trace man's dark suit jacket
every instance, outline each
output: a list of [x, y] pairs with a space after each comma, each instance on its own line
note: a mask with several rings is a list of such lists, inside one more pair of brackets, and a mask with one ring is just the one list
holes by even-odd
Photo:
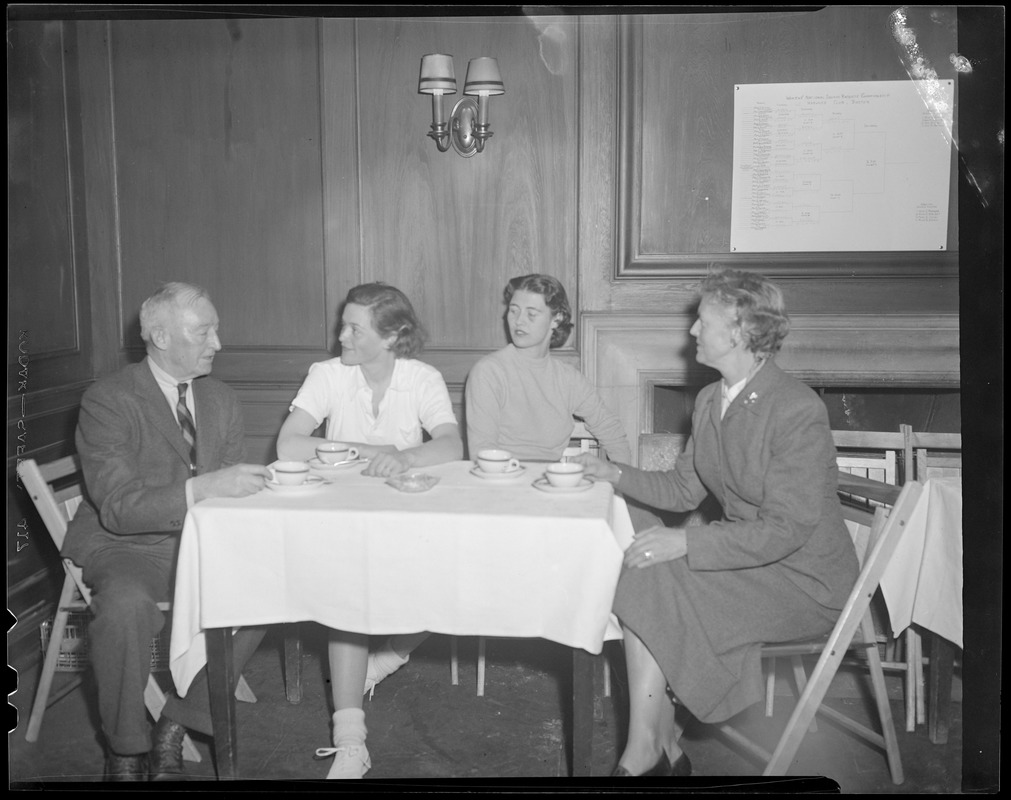
[[[180, 533], [187, 510], [185, 484], [190, 475], [188, 449], [177, 420], [145, 359], [94, 383], [83, 395], [75, 439], [87, 490], [85, 499], [70, 525], [61, 554], [84, 568], [95, 551], [114, 541], [146, 546]], [[232, 388], [208, 376], [192, 381], [195, 409], [198, 475], [244, 461], [244, 434], [240, 405]]]

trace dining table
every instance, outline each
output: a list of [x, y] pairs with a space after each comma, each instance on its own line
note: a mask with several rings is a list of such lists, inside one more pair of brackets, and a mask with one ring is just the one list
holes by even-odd
[[594, 656], [601, 653], [604, 641], [622, 636], [611, 608], [625, 549], [634, 535], [626, 504], [608, 482], [585, 479], [573, 488], [555, 488], [544, 480], [545, 463], [522, 461], [519, 468], [502, 475], [485, 474], [469, 461], [457, 461], [419, 469], [433, 485], [419, 492], [420, 482], [387, 480], [365, 475], [363, 461], [331, 466], [312, 461], [309, 482], [292, 487], [269, 482], [262, 491], [246, 497], [208, 499], [190, 508], [182, 531], [176, 576], [169, 664], [177, 691], [183, 696], [195, 675], [207, 665], [218, 777], [237, 778], [237, 740], [230, 635], [236, 627], [312, 621], [334, 629], [380, 636], [424, 631], [459, 636], [543, 638], [572, 648], [573, 688], [570, 772], [577, 777], [591, 774]]
[[[956, 477], [935, 477], [923, 481], [923, 491], [909, 519], [905, 533], [881, 579], [880, 585], [893, 634], [897, 637], [912, 625], [930, 633], [930, 659], [926, 703], [928, 710], [928, 735], [932, 743], [942, 744], [947, 741], [950, 716], [951, 685], [955, 650], [963, 647], [963, 563], [961, 478]], [[890, 506], [897, 498], [900, 487], [846, 474], [839, 473], [839, 490], [845, 502], [858, 498]]]
[[959, 477], [939, 477], [925, 480], [922, 494], [910, 517], [906, 531], [881, 579], [881, 588], [893, 632], [897, 635], [912, 625], [930, 632], [930, 661], [926, 702], [928, 710], [928, 736], [934, 744], [947, 742], [949, 724], [952, 675], [955, 650], [963, 648], [963, 598], [962, 486]]

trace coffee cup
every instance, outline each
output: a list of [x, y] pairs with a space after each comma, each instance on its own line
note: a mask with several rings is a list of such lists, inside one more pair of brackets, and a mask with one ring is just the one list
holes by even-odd
[[358, 449], [345, 443], [337, 442], [329, 442], [319, 445], [316, 449], [317, 456], [322, 463], [328, 465], [333, 465], [357, 459], [359, 454]]
[[269, 466], [275, 482], [281, 485], [299, 485], [304, 483], [309, 475], [309, 467], [305, 462], [297, 461], [277, 461]]
[[559, 488], [570, 488], [578, 486], [583, 479], [584, 468], [581, 464], [570, 462], [557, 462], [547, 465], [545, 472], [545, 477], [552, 486]]
[[510, 453], [506, 450], [494, 449], [486, 449], [478, 452], [477, 457], [478, 466], [485, 472], [492, 473], [502, 473], [519, 469], [520, 463], [518, 459], [512, 458]]

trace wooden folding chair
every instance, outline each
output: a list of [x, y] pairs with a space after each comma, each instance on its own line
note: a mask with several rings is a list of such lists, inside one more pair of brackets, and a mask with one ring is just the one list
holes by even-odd
[[[872, 523], [867, 540], [867, 555], [862, 560], [861, 572], [832, 632], [826, 638], [768, 645], [763, 648], [763, 657], [820, 654], [818, 661], [803, 687], [797, 704], [773, 752], [769, 753], [728, 724], [717, 726], [725, 735], [765, 762], [764, 775], [785, 775], [792, 763], [815, 714], [820, 712], [851, 732], [885, 750], [893, 782], [900, 785], [904, 779], [896, 735], [879, 655], [873, 621], [870, 614], [870, 602], [894, 553], [922, 491], [922, 485], [911, 480], [902, 489], [892, 509], [876, 508], [872, 519], [867, 511], [855, 510], [848, 516], [861, 524]], [[870, 674], [880, 725], [880, 733], [821, 703], [844, 658], [850, 651], [863, 652]]]
[[[834, 430], [832, 434], [838, 453], [837, 462], [841, 472], [892, 485], [899, 485], [915, 477], [912, 451], [907, 437], [903, 432]], [[905, 632], [900, 653], [899, 642], [888, 629], [879, 632], [879, 641], [885, 644], [885, 658], [881, 665], [885, 671], [903, 673], [906, 720], [906, 731], [911, 732], [915, 729], [918, 704], [922, 704], [923, 676], [918, 634], [910, 627]], [[841, 495], [850, 502], [873, 511], [876, 506], [886, 504], [882, 501]]]
[[[31, 458], [18, 463], [17, 471], [59, 552], [62, 548], [69, 523], [84, 498], [79, 458], [75, 454], [41, 466]], [[69, 559], [63, 559], [65, 576], [26, 732], [26, 741], [37, 741], [44, 713], [49, 704], [49, 698], [70, 613], [87, 611], [90, 604], [90, 591], [83, 581], [81, 569]], [[145, 693], [145, 704], [152, 717], [157, 721], [166, 702], [165, 697], [153, 676], [149, 675]], [[234, 694], [238, 700], [256, 702], [255, 696], [241, 675]], [[201, 756], [187, 734], [183, 742], [183, 758], [199, 763]], [[170, 611], [170, 603], [162, 602], [157, 605], [163, 611]]]

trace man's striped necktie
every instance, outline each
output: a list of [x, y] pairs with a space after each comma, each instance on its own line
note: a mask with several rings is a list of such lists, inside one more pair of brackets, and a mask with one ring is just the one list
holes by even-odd
[[186, 404], [187, 383], [181, 383], [177, 385], [179, 395], [176, 410], [183, 437], [189, 448], [190, 470], [192, 475], [196, 475], [196, 435], [194, 419]]

